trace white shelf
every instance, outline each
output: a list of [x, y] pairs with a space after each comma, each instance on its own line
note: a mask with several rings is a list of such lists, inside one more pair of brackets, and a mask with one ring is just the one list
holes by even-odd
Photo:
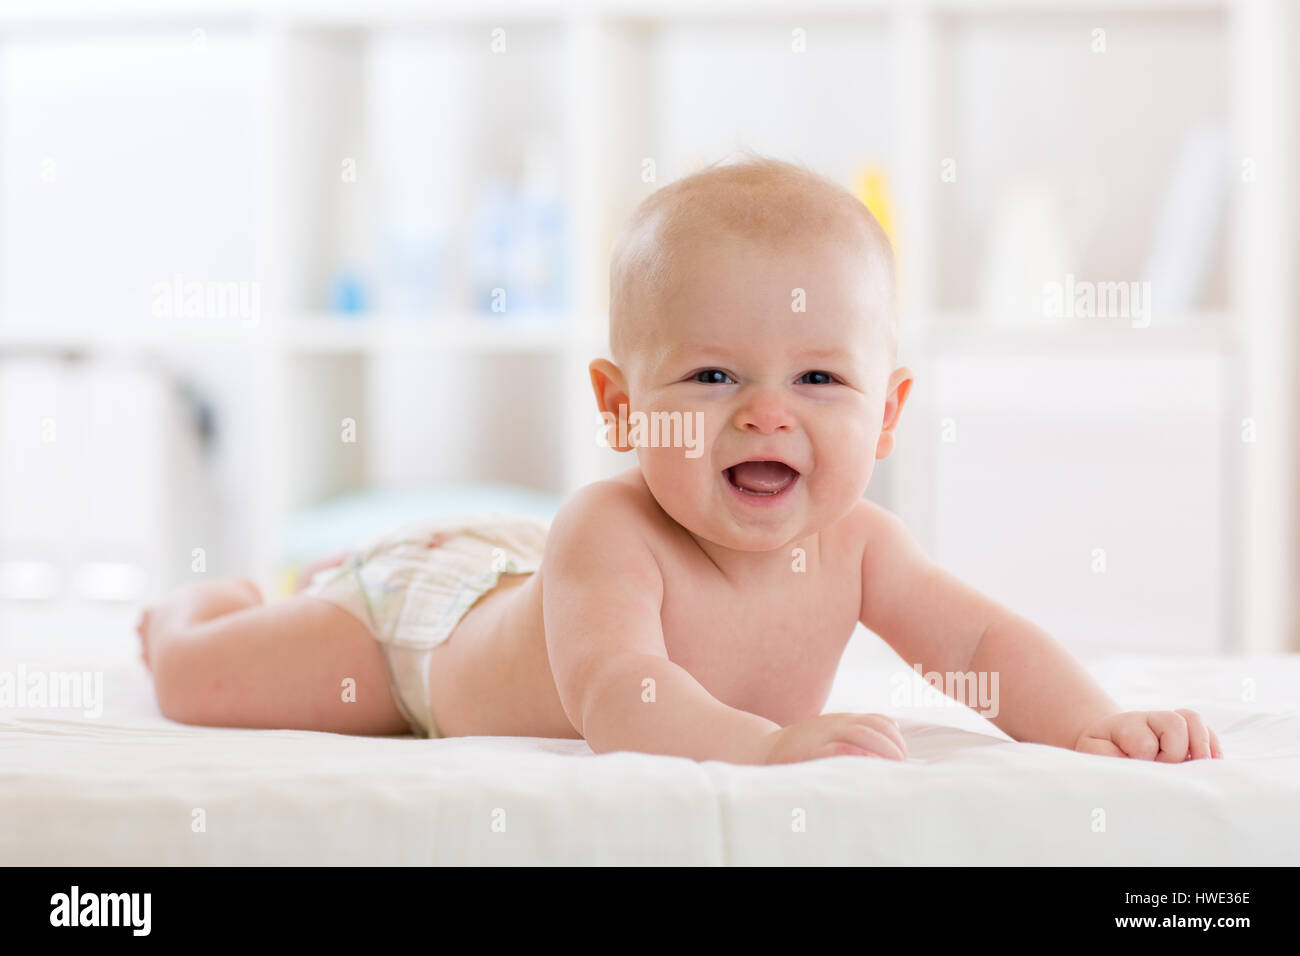
[[562, 352], [569, 340], [569, 328], [561, 316], [527, 319], [500, 319], [467, 316], [441, 319], [306, 316], [271, 325], [273, 341], [286, 352], [347, 354], [424, 351], [533, 352]]
[[643, 21], [703, 20], [742, 15], [750, 20], [771, 19], [847, 18], [900, 12], [1013, 13], [1050, 16], [1094, 11], [1176, 13], [1192, 10], [1216, 10], [1238, 5], [1239, 0], [974, 0], [810, 0], [796, 5], [787, 0], [544, 0], [372, 0], [362, 6], [350, 0], [118, 0], [109, 10], [96, 0], [12, 0], [0, 8], [0, 26], [34, 24], [74, 24], [82, 22], [189, 21], [196, 19], [267, 19], [310, 26], [496, 22], [557, 22], [576, 16]]
[[316, 315], [246, 325], [236, 321], [178, 319], [143, 322], [31, 327], [0, 323], [0, 352], [43, 351], [107, 352], [231, 346], [273, 349], [283, 354], [380, 354], [388, 352], [434, 352], [445, 351], [562, 353], [571, 341], [572, 331], [562, 315], [497, 320], [476, 316], [416, 318]]
[[[575, 324], [564, 315], [501, 319], [467, 315], [444, 317], [346, 316], [319, 314], [244, 325], [236, 321], [177, 319], [146, 322], [31, 327], [0, 323], [0, 352], [107, 352], [235, 346], [273, 349], [287, 356], [317, 354], [364, 355], [397, 352], [565, 353], [566, 349], [599, 350], [605, 345], [601, 323]], [[1239, 338], [1228, 314], [1208, 310], [1138, 328], [1125, 319], [1080, 319], [1071, 324], [1013, 327], [989, 326], [978, 313], [936, 313], [928, 322], [909, 317], [903, 320], [901, 348], [908, 354], [947, 352], [1055, 352], [1080, 350], [1141, 353], [1230, 350]]]
[[977, 313], [939, 313], [928, 322], [904, 319], [900, 347], [904, 363], [910, 355], [927, 356], [942, 353], [1022, 353], [1045, 354], [1092, 353], [1123, 355], [1152, 355], [1172, 353], [1231, 353], [1237, 346], [1238, 335], [1230, 316], [1219, 312], [1207, 311], [1162, 320], [1147, 327], [1135, 327], [1128, 319], [1080, 319], [1068, 324], [1052, 324], [1045, 320], [1041, 326], [1009, 327], [990, 326]]
[[239, 323], [191, 320], [161, 321], [149, 322], [109, 323], [63, 323], [38, 326], [23, 325], [12, 322], [0, 322], [0, 354], [26, 352], [99, 352], [112, 353], [153, 348], [184, 346], [204, 347], [226, 344], [253, 344], [264, 335], [257, 327], [242, 327]]

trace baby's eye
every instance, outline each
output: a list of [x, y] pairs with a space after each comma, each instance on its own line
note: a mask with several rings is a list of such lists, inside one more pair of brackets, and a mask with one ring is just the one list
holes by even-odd
[[834, 382], [834, 377], [829, 373], [821, 371], [810, 371], [802, 375], [799, 380], [800, 383], [818, 385], [830, 384]]
[[693, 379], [695, 381], [707, 384], [724, 384], [733, 383], [733, 381], [724, 371], [717, 369], [705, 369], [694, 374]]

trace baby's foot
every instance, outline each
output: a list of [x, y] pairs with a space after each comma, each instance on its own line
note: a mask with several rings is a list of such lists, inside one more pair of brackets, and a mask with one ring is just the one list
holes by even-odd
[[251, 599], [251, 604], [260, 604], [265, 603], [265, 598], [260, 588], [255, 582], [250, 579], [244, 578], [232, 579], [231, 583], [247, 592]]
[[264, 599], [259, 587], [250, 579], [227, 579], [220, 581], [197, 583], [178, 589], [159, 601], [143, 608], [136, 629], [141, 642], [141, 658], [151, 673], [160, 650], [171, 637], [181, 632], [183, 626], [195, 619], [206, 619], [221, 613], [263, 603]]
[[171, 626], [183, 610], [180, 602], [181, 594], [172, 594], [158, 602], [145, 606], [142, 610], [136, 628], [141, 644], [141, 657], [147, 669], [152, 673], [159, 649], [164, 641], [164, 635], [174, 630]]
[[147, 669], [152, 673], [155, 660], [164, 635], [175, 630], [172, 626], [187, 611], [190, 604], [188, 588], [174, 592], [161, 600], [143, 608], [136, 629], [141, 642], [141, 657]]
[[136, 631], [140, 639], [141, 647], [141, 657], [147, 669], [152, 673], [152, 668], [150, 660], [148, 635], [150, 630], [150, 623], [152, 615], [153, 606], [146, 606], [141, 612], [139, 620], [136, 627]]

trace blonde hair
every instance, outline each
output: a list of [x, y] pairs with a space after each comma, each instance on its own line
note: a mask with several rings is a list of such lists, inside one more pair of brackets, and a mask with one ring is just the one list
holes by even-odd
[[747, 153], [740, 162], [718, 161], [656, 191], [639, 204], [612, 247], [610, 272], [610, 350], [616, 363], [627, 354], [643, 317], [651, 312], [669, 289], [684, 250], [699, 238], [734, 235], [748, 240], [773, 244], [815, 236], [819, 240], [866, 244], [868, 267], [876, 269], [888, 315], [892, 349], [897, 350], [897, 339], [893, 248], [882, 227], [863, 203], [838, 184], [802, 166]]

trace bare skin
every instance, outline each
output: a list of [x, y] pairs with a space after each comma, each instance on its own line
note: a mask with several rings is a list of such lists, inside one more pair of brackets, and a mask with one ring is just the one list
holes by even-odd
[[[870, 544], [888, 547], [896, 518], [864, 501], [840, 525], [804, 542], [808, 563], [796, 589], [785, 588], [788, 564], [770, 567], [771, 586], [738, 587], [660, 507], [636, 469], [587, 489], [570, 505], [569, 514], [605, 521], [613, 508], [632, 526], [662, 575], [648, 590], [661, 596], [662, 651], [632, 661], [624, 679], [615, 671], [590, 687], [626, 685], [580, 712], [596, 750], [633, 749], [744, 762], [784, 762], [843, 754], [903, 759], [907, 750], [894, 720], [879, 714], [821, 714], [838, 664], [864, 604], [862, 573]], [[305, 729], [354, 734], [400, 734], [409, 729], [391, 697], [378, 645], [361, 622], [330, 603], [299, 595], [268, 606], [252, 582], [235, 579], [185, 588], [142, 616], [143, 656], [155, 675], [160, 706], [166, 715], [183, 722], [227, 726]], [[498, 735], [574, 738], [583, 736], [566, 710], [548, 654], [543, 594], [548, 566], [536, 574], [509, 576], [473, 607], [430, 661], [429, 683], [435, 718], [445, 736]], [[1135, 754], [1127, 754], [1107, 736], [1099, 737], [1120, 755], [1169, 760], [1179, 741], [1177, 723], [1166, 720], [1169, 752], [1161, 749], [1161, 734], [1122, 722]], [[1184, 756], [1220, 756], [1218, 740], [1191, 710], [1174, 715], [1201, 737], [1182, 735]], [[677, 734], [671, 716], [665, 722], [645, 720], [676, 687], [693, 701], [678, 712], [697, 724], [691, 734]], [[1043, 680], [1061, 682], [1063, 691], [1080, 678], [1063, 652], [1043, 655]], [[978, 644], [967, 660], [926, 656], [926, 668], [979, 669], [975, 657], [995, 652]], [[1022, 718], [993, 721], [1027, 740], [1053, 732], [1040, 715], [1031, 729]], [[1075, 735], [1068, 716], [1057, 744], [1095, 753], [1113, 753]], [[344, 677], [356, 680], [359, 691], [354, 702], [343, 702], [337, 690]], [[645, 702], [642, 681], [651, 674], [658, 684], [655, 703]], [[1104, 718], [1113, 722], [1118, 709], [1102, 700]], [[606, 727], [626, 714], [631, 724], [620, 731]], [[1094, 706], [1085, 683], [1079, 707]], [[316, 564], [317, 569], [338, 563], [334, 556]], [[791, 642], [790, 634], [811, 635], [813, 639]]]
[[[328, 602], [300, 595], [267, 605], [253, 584], [238, 579], [185, 588], [145, 613], [140, 626], [145, 659], [155, 676], [164, 713], [186, 722], [252, 727], [287, 727], [350, 733], [404, 733], [408, 727], [390, 696], [379, 647], [361, 622]], [[682, 599], [663, 601], [664, 652], [721, 703], [761, 718], [771, 728], [817, 717], [826, 701], [839, 660], [856, 623], [853, 603], [833, 599], [857, 593], [861, 581], [851, 562], [817, 569], [795, 596], [772, 587], [766, 600], [738, 599], [735, 588], [654, 501], [636, 469], [587, 491], [601, 506], [627, 507], [627, 518], [665, 560], [656, 590]], [[581, 737], [565, 712], [548, 659], [542, 598], [546, 569], [535, 574], [506, 576], [498, 587], [479, 600], [430, 659], [430, 696], [436, 720], [444, 736], [489, 735]], [[344, 677], [355, 677], [363, 691], [354, 702], [343, 702], [337, 690]], [[890, 730], [891, 755], [903, 756], [902, 739]], [[794, 644], [787, 639], [790, 633], [813, 633], [817, 640]], [[735, 606], [721, 629], [713, 608]], [[167, 694], [160, 668], [168, 684], [183, 684], [186, 693]], [[316, 571], [339, 562], [334, 556], [312, 565]], [[832, 533], [830, 548], [853, 547]], [[882, 729], [893, 722], [880, 717]]]
[[[582, 489], [563, 506], [550, 527], [540, 572], [508, 578], [473, 607], [431, 657], [428, 679], [434, 718], [443, 734], [583, 737], [596, 752], [626, 750], [746, 763], [784, 763], [841, 755], [906, 759], [906, 745], [894, 719], [878, 714], [822, 714], [842, 652], [859, 622], [925, 672], [999, 674], [1001, 700], [993, 723], [1012, 737], [1090, 753], [1169, 762], [1222, 756], [1217, 738], [1194, 711], [1124, 712], [1050, 635], [930, 563], [894, 515], [862, 499], [876, 461], [889, 456], [913, 376], [895, 365], [884, 308], [855, 242], [753, 243], [723, 234], [692, 248], [674, 288], [644, 321], [649, 330], [620, 362], [598, 358], [589, 369], [598, 408], [612, 417], [627, 409], [699, 417], [699, 440], [693, 448], [615, 439], [616, 448], [636, 455], [637, 468]], [[303, 594], [269, 605], [244, 581], [190, 588], [146, 613], [140, 628], [160, 707], [170, 718], [191, 723], [391, 735], [408, 729], [390, 694], [381, 648], [360, 621], [334, 605]], [[791, 289], [803, 293], [806, 311], [791, 312]], [[355, 680], [356, 700], [344, 699], [339, 686]]]

